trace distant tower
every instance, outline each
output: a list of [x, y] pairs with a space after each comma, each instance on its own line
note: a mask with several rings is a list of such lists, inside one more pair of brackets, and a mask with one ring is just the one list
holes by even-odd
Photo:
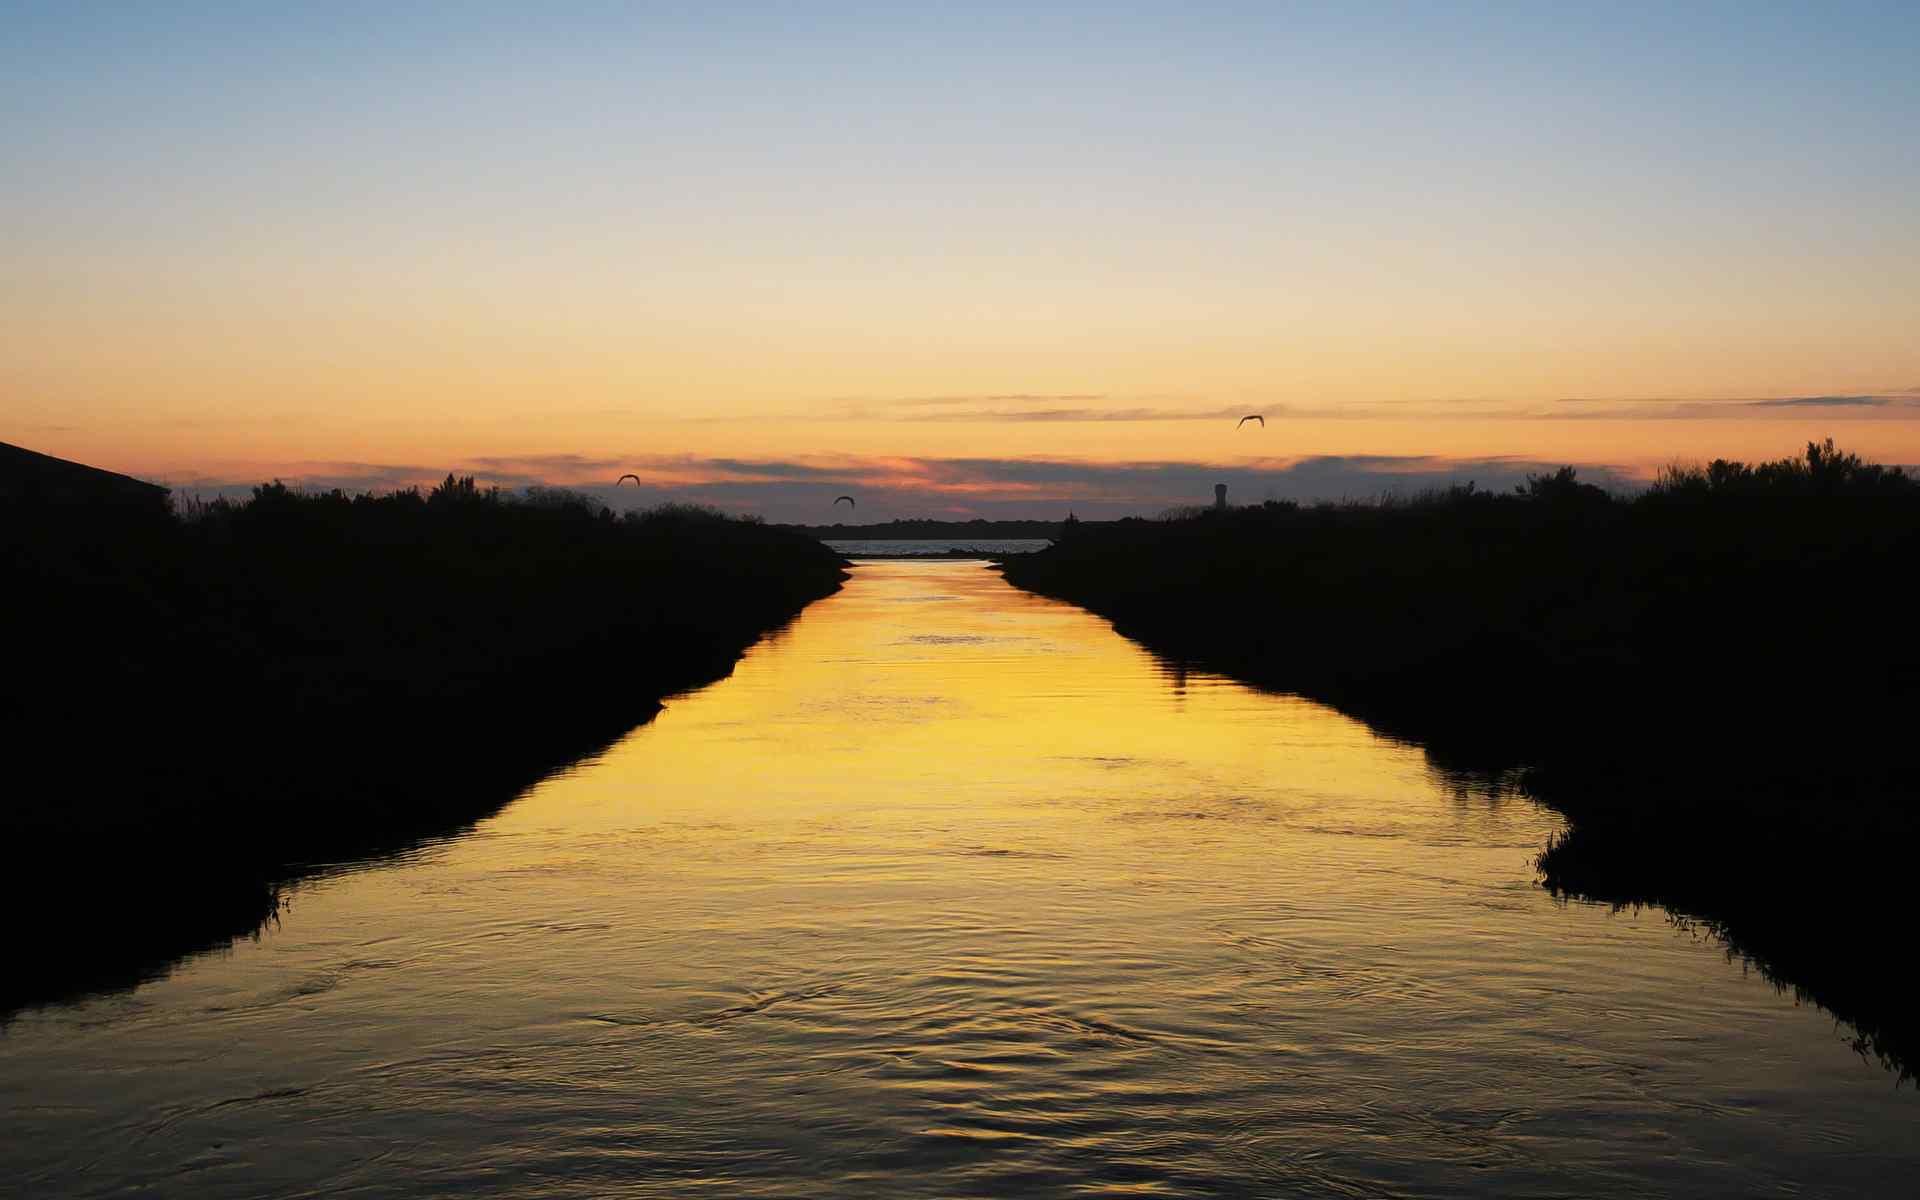
[[1228, 485], [1224, 483], [1215, 483], [1214, 488], [1215, 497], [1214, 505], [1215, 511], [1224, 511], [1227, 507], [1227, 495]]

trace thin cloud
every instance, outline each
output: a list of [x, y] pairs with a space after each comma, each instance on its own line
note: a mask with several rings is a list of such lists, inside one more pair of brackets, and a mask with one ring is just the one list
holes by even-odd
[[963, 412], [943, 412], [904, 418], [910, 420], [932, 422], [1033, 423], [1110, 422], [1189, 421], [1229, 420], [1255, 410], [1240, 408], [1221, 408], [1202, 410], [1135, 407], [1103, 409], [1068, 408], [1012, 409], [986, 409]]
[[1106, 395], [1097, 393], [1065, 394], [1031, 393], [1003, 393], [997, 394], [900, 397], [881, 402], [892, 406], [905, 407], [945, 406], [968, 404], [1074, 404], [1099, 402], [1107, 399]]
[[1836, 419], [1906, 419], [1909, 413], [1920, 417], [1920, 400], [1899, 392], [1708, 398], [1617, 398], [1569, 397], [1557, 399], [1556, 406], [1574, 406], [1538, 414], [1544, 419], [1573, 420], [1712, 420], [1751, 418], [1770, 412], [1785, 418], [1796, 411], [1819, 410]]
[[1867, 395], [1829, 395], [1760, 400], [1752, 402], [1751, 407], [1766, 408], [1871, 406], [1876, 407], [1886, 406], [1893, 402], [1890, 397]]
[[1885, 404], [1891, 398], [1890, 394], [1870, 393], [1866, 394], [1834, 394], [1780, 397], [1721, 397], [1699, 398], [1657, 397], [1615, 398], [1591, 397], [1567, 397], [1558, 399], [1555, 403], [1593, 405], [1675, 405], [1772, 407], [1849, 405], [1854, 404]]
[[620, 465], [623, 460], [617, 458], [591, 457], [574, 454], [547, 454], [524, 456], [484, 456], [466, 460], [469, 467], [478, 467], [481, 473], [499, 472], [517, 474], [546, 472], [572, 474], [609, 471]]
[[776, 460], [748, 460], [732, 458], [686, 460], [729, 476], [753, 478], [837, 480], [846, 476], [846, 468]]

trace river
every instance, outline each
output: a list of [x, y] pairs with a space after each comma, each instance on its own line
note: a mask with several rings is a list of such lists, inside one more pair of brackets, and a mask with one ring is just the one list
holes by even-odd
[[602, 755], [546, 780], [468, 834], [301, 884], [279, 925], [137, 990], [18, 1015], [0, 1036], [0, 1192], [36, 1196], [717, 1196], [1906, 1194], [1920, 1164], [1920, 1097], [1848, 1047], [1845, 1032], [1661, 914], [1555, 902], [1536, 885], [1530, 860], [1559, 819], [1487, 781], [1454, 777], [1326, 707], [1167, 667], [1082, 610], [1015, 591], [982, 562], [876, 562], [744, 658], [731, 677], [684, 697]]

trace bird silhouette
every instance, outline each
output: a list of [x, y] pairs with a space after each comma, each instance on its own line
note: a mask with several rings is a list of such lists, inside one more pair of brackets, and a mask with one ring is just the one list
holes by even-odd
[[841, 495], [833, 502], [836, 504], [844, 500], [852, 507], [857, 508], [857, 503], [852, 496], [845, 495]]
[[1264, 416], [1260, 414], [1251, 414], [1241, 418], [1235, 428], [1241, 427], [1249, 421], [1257, 421], [1264, 429]]
[[637, 487], [642, 486], [642, 482], [637, 475], [629, 473], [621, 475], [616, 482], [616, 488], [624, 481], [630, 479], [634, 481]]

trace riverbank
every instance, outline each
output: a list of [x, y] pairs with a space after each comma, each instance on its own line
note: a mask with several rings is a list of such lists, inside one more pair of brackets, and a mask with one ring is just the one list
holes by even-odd
[[1564, 472], [1504, 496], [1462, 487], [1407, 501], [1302, 508], [1277, 504], [1080, 531], [1048, 551], [1003, 563], [1010, 582], [1093, 609], [1163, 656], [1332, 703], [1456, 768], [1527, 769], [1527, 790], [1568, 817], [1572, 828], [1539, 862], [1546, 884], [1558, 892], [1623, 904], [1655, 902], [1703, 921], [1769, 972], [1855, 1024], [1865, 1048], [1904, 1068], [1919, 1060], [1896, 938], [1913, 913], [1902, 870], [1918, 831], [1915, 775], [1905, 758], [1920, 688], [1920, 655], [1909, 632], [1910, 600], [1920, 557], [1920, 492], [1909, 479], [1833, 451], [1830, 444], [1792, 461], [1674, 473], [1639, 498], [1614, 498]]
[[453, 478], [427, 494], [305, 496], [271, 484], [244, 503], [168, 507], [164, 496], [103, 499], [8, 497], [0, 564], [22, 638], [0, 696], [8, 737], [8, 798], [0, 813], [11, 851], [5, 902], [25, 914], [0, 1010], [145, 977], [181, 955], [246, 933], [274, 914], [281, 884], [332, 861], [396, 851], [458, 829], [495, 811], [527, 785], [650, 718], [664, 697], [724, 676], [747, 647], [841, 585], [844, 560], [810, 538], [693, 509], [667, 508], [621, 518], [560, 491], [508, 497]]
[[733, 1196], [1371, 1195], [1640, 1197], [1782, 1193], [1875, 1197], [1920, 1169], [1919, 1098], [1850, 1056], [1822, 1012], [1790, 1003], [1661, 919], [1559, 904], [1526, 882], [1525, 857], [1560, 822], [1534, 803], [1474, 792], [1327, 707], [1218, 680], [1180, 681], [1094, 614], [1017, 590], [981, 563], [861, 563], [842, 590], [748, 653], [729, 679], [671, 702], [655, 725], [526, 794], [473, 834], [299, 889], [264, 943], [194, 958], [157, 987], [18, 1017], [0, 1038], [0, 1172], [27, 1195], [109, 1197], [191, 1178], [198, 1196], [590, 1196], [627, 1190]]

